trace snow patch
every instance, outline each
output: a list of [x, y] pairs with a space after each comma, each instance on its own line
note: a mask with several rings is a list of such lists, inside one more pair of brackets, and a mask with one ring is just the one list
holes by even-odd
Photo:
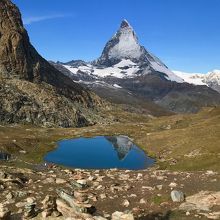
[[99, 68], [95, 66], [89, 65], [85, 66], [81, 66], [77, 68], [76, 68], [66, 65], [63, 66], [68, 69], [72, 74], [78, 74], [78, 71], [80, 71], [89, 75], [91, 75], [94, 77], [100, 77], [100, 78], [112, 76], [112, 77], [121, 78], [130, 77], [134, 77], [138, 70], [139, 72], [139, 67], [134, 63], [130, 60], [123, 59], [121, 62], [112, 67], [103, 68]]
[[153, 61], [151, 61], [150, 64], [152, 68], [156, 71], [161, 72], [166, 74], [167, 76], [166, 78], [171, 81], [175, 81], [179, 83], [183, 83], [185, 81], [180, 77], [178, 76], [163, 65], [160, 64], [160, 63]]
[[204, 83], [204, 78], [205, 78], [204, 74], [198, 73], [189, 73], [178, 71], [173, 71], [176, 75], [182, 78], [185, 82], [196, 85], [206, 85], [205, 81]]
[[112, 85], [116, 88], [123, 88], [117, 84]]
[[128, 58], [134, 58], [139, 59], [142, 54], [141, 48], [138, 42], [138, 40], [131, 26], [130, 25], [119, 29], [119, 31], [112, 39], [117, 38], [117, 34], [119, 34], [119, 41], [115, 46], [110, 49], [109, 54], [109, 58], [115, 58], [119, 59]]
[[189, 73], [178, 71], [173, 71], [174, 73], [183, 79], [184, 79], [185, 82], [196, 85], [207, 85], [207, 86], [212, 83], [220, 85], [220, 70], [214, 70], [205, 74], [201, 73]]

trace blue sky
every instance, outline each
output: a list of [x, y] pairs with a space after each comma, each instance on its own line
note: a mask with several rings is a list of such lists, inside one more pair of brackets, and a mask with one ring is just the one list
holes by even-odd
[[207, 72], [214, 69], [220, 69], [220, 0], [61, 0], [12, 0], [21, 10], [26, 29], [27, 29], [32, 43], [42, 56], [50, 60], [68, 61], [74, 59], [92, 60], [99, 57], [105, 44], [117, 30], [122, 19], [127, 19], [134, 28], [139, 38], [140, 43], [157, 56], [171, 69], [192, 72]]

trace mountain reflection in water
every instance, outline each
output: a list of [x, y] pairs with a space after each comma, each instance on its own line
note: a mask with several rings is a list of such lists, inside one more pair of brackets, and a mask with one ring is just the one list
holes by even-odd
[[121, 160], [125, 159], [128, 154], [134, 145], [130, 139], [126, 136], [122, 136], [122, 135], [120, 136], [105, 136], [105, 137], [108, 141], [112, 143], [114, 148], [117, 153], [117, 155], [119, 159], [120, 160]]
[[129, 137], [121, 135], [117, 136], [99, 136], [88, 138], [83, 137], [79, 138], [72, 139], [60, 141], [58, 142], [58, 146], [55, 150], [50, 152], [45, 155], [44, 159], [46, 162], [58, 164], [65, 166], [74, 168], [89, 169], [109, 169], [113, 168], [124, 169], [136, 170], [140, 169], [144, 169], [152, 165], [155, 161], [151, 158], [146, 155], [144, 151], [139, 148], [133, 143]]

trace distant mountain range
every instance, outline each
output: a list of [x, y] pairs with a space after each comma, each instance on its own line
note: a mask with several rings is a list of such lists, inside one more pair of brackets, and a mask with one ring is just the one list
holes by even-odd
[[[220, 104], [220, 94], [211, 88], [218, 90], [219, 88], [215, 80], [219, 78], [218, 72], [209, 73], [206, 78], [204, 75], [192, 76], [189, 81], [183, 73], [176, 72], [172, 72], [165, 64], [139, 44], [138, 39], [131, 25], [125, 20], [123, 20], [119, 29], [115, 35], [108, 41], [100, 57], [96, 60], [91, 62], [87, 62], [80, 60], [74, 60], [66, 63], [56, 62], [50, 63], [40, 56], [36, 50], [31, 44], [27, 32], [24, 28], [19, 10], [10, 0], [0, 0], [0, 20], [2, 21], [0, 25], [0, 123], [4, 124], [15, 123], [32, 124], [50, 127], [58, 126], [63, 127], [76, 127], [90, 125], [96, 123], [108, 121], [105, 115], [103, 115], [103, 110], [115, 108], [109, 103], [105, 102], [102, 98], [104, 98], [111, 102], [122, 105], [127, 110], [156, 116], [173, 114], [173, 112], [197, 112], [201, 107], [208, 106], [215, 106]], [[201, 83], [191, 84], [195, 77]]]
[[178, 72], [172, 72], [162, 61], [139, 44], [137, 36], [130, 24], [125, 20], [123, 20], [118, 31], [106, 44], [100, 57], [96, 60], [91, 62], [87, 62], [80, 60], [75, 60], [65, 63], [58, 62], [52, 64], [58, 69], [73, 80], [91, 89], [100, 96], [109, 100], [112, 102], [132, 105], [136, 109], [143, 107], [142, 103], [147, 103], [147, 107], [156, 105], [172, 112], [195, 112], [204, 106], [212, 106], [219, 105], [220, 101], [220, 94], [211, 88], [215, 88], [210, 83], [198, 84], [195, 85], [188, 81]]
[[205, 85], [219, 92], [220, 94], [220, 70], [214, 70], [205, 74], [199, 73], [189, 73], [178, 71], [173, 71], [176, 75], [182, 78], [185, 82], [190, 83], [196, 85]]

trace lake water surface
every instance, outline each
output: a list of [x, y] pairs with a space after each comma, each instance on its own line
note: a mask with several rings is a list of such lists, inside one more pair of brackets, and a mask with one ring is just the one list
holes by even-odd
[[140, 169], [144, 169], [152, 165], [155, 161], [151, 158], [146, 155], [144, 151], [139, 148], [127, 137], [122, 135], [120, 136], [100, 136], [89, 138], [80, 138], [65, 140], [58, 142], [58, 147], [53, 151], [48, 153], [44, 158], [46, 162], [48, 162], [73, 168], [92, 169], [107, 169], [112, 168], [125, 169], [136, 170]]

